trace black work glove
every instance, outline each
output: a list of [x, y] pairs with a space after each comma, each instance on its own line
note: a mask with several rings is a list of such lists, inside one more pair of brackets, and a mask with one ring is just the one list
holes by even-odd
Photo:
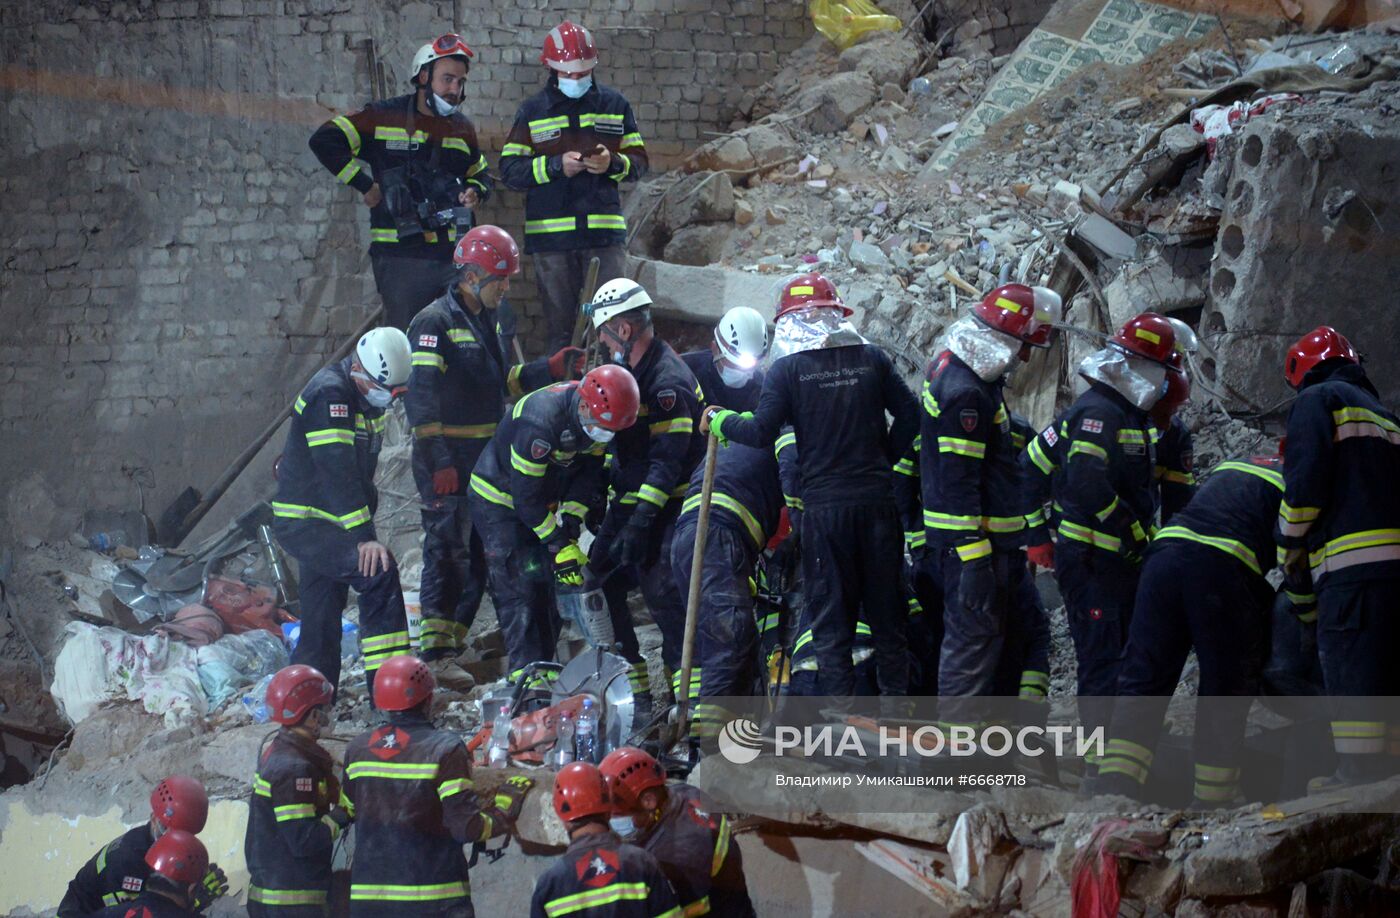
[[229, 890], [229, 884], [224, 872], [217, 864], [211, 863], [205, 876], [194, 888], [193, 909], [200, 912], [205, 910], [216, 900], [227, 894]]
[[979, 616], [986, 616], [995, 606], [996, 587], [995, 574], [992, 557], [989, 555], [962, 563], [959, 582], [959, 600], [969, 613]]
[[612, 555], [621, 564], [643, 564], [654, 547], [651, 543], [651, 532], [656, 510], [651, 505], [639, 503], [614, 543]]
[[521, 775], [513, 775], [497, 788], [494, 800], [494, 804], [511, 825], [517, 820], [523, 807], [523, 803], [526, 795], [536, 782], [532, 779]]
[[577, 542], [582, 532], [584, 521], [582, 517], [570, 512], [560, 512], [559, 517], [558, 531], [566, 542]]

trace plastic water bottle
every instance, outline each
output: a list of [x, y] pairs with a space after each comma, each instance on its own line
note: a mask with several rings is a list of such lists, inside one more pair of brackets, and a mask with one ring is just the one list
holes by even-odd
[[341, 655], [343, 660], [353, 660], [359, 655], [359, 638], [357, 625], [349, 620], [342, 617]]
[[271, 710], [266, 703], [266, 691], [274, 675], [268, 674], [261, 679], [248, 693], [242, 696], [241, 703], [255, 724], [263, 724], [270, 720]]
[[575, 757], [577, 761], [593, 763], [597, 762], [597, 740], [598, 714], [592, 698], [584, 698], [578, 717], [575, 736]]
[[509, 742], [511, 726], [510, 706], [508, 702], [502, 702], [493, 721], [493, 727], [488, 756], [488, 760], [491, 767], [504, 767], [508, 764], [509, 754]]
[[286, 622], [281, 625], [282, 634], [289, 651], [294, 651], [299, 641], [301, 630], [301, 622]]
[[571, 763], [574, 759], [575, 727], [573, 715], [567, 712], [562, 715], [559, 725], [555, 749], [554, 762], [557, 768], [562, 768]]

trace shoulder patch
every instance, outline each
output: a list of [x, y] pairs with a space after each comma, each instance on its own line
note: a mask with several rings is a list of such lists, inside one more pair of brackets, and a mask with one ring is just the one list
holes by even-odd
[[121, 884], [121, 888], [125, 891], [139, 893], [143, 887], [143, 881], [140, 877], [132, 876], [123, 876]]
[[1104, 428], [1102, 420], [1086, 418], [1081, 421], [1081, 430], [1090, 433], [1102, 433]]
[[314, 780], [310, 777], [297, 777], [294, 782], [294, 791], [308, 793], [314, 791]]
[[333, 418], [349, 418], [349, 405], [346, 403], [331, 403], [329, 406], [329, 416]]
[[545, 440], [537, 438], [531, 442], [531, 455], [533, 459], [538, 460], [544, 458], [551, 452], [552, 448], [551, 444]]
[[959, 419], [962, 429], [966, 432], [973, 432], [977, 428], [980, 418], [978, 409], [962, 409], [959, 413]]
[[438, 344], [438, 336], [434, 335], [424, 334], [418, 337], [418, 346], [425, 347], [436, 347]]
[[1053, 447], [1057, 443], [1059, 438], [1052, 424], [1044, 430], [1041, 435], [1047, 444]]
[[673, 389], [664, 389], [656, 393], [656, 400], [659, 407], [664, 411], [669, 411], [673, 409], [676, 403], [677, 397], [677, 392]]

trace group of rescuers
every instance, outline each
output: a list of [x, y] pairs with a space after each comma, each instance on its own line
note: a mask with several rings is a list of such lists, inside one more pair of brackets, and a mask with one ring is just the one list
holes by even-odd
[[[679, 668], [707, 434], [719, 440], [698, 610], [693, 731], [703, 749], [730, 717], [718, 699], [762, 693], [775, 678], [786, 691], [834, 697], [938, 695], [944, 724], [982, 723], [984, 698], [1015, 696], [1026, 719], [1044, 718], [1050, 634], [1032, 571], [1053, 568], [1075, 646], [1081, 722], [1107, 730], [1105, 754], [1085, 764], [1088, 788], [1138, 796], [1147, 780], [1168, 699], [1193, 648], [1200, 664], [1200, 696], [1228, 703], [1201, 707], [1194, 740], [1196, 806], [1217, 808], [1238, 800], [1244, 719], [1280, 621], [1292, 625], [1294, 666], [1315, 669], [1332, 704], [1336, 772], [1313, 783], [1324, 790], [1386, 776], [1400, 753], [1400, 723], [1389, 723], [1378, 698], [1400, 693], [1400, 670], [1384, 661], [1400, 635], [1392, 607], [1400, 577], [1400, 423], [1380, 401], [1351, 342], [1327, 325], [1300, 337], [1283, 356], [1285, 379], [1297, 393], [1277, 453], [1224, 460], [1197, 486], [1189, 432], [1175, 412], [1188, 399], [1195, 336], [1184, 322], [1147, 312], [1131, 319], [1077, 366], [1083, 393], [1038, 433], [1006, 407], [1006, 377], [1062, 324], [1060, 297], [1048, 288], [1003, 284], [945, 331], [917, 398], [883, 350], [859, 336], [833, 283], [816, 273], [783, 280], [772, 320], [744, 305], [725, 313], [708, 349], [679, 356], [654, 330], [647, 291], [620, 275], [623, 232], [616, 185], [645, 171], [645, 150], [627, 101], [591, 79], [597, 56], [587, 30], [566, 21], [545, 39], [548, 86], [522, 106], [499, 165], [508, 186], [528, 191], [525, 236], [549, 319], [551, 357], [513, 362], [501, 308], [522, 259], [514, 239], [496, 226], [400, 239], [372, 175], [409, 159], [460, 171], [472, 206], [490, 191], [473, 128], [458, 112], [471, 51], [453, 34], [423, 47], [414, 61], [415, 93], [328, 122], [311, 140], [318, 157], [372, 205], [373, 258], [389, 321], [315, 376], [297, 399], [277, 479], [275, 536], [299, 564], [302, 638], [267, 694], [279, 730], [259, 754], [246, 842], [251, 915], [321, 916], [327, 907], [333, 839], [352, 820], [357, 828], [349, 902], [353, 916], [472, 915], [463, 846], [510, 831], [532, 781], [517, 775], [479, 798], [461, 737], [432, 726], [433, 691], [470, 678], [456, 662], [484, 591], [490, 589], [513, 674], [554, 655], [560, 626], [554, 592], [600, 582], [641, 709], [653, 694], [625, 600], [638, 587], [660, 632], [668, 675]], [[649, 754], [627, 746], [558, 773], [553, 800], [572, 842], [537, 885], [532, 915], [751, 914], [730, 826], [696, 790], [670, 782]], [[152, 820], [107, 845], [74, 879], [59, 915], [187, 916], [228, 888], [197, 838], [208, 806], [198, 782], [174, 775], [155, 789]], [[425, 509], [420, 654], [412, 657], [396, 561], [375, 534], [375, 471], [389, 407], [400, 396], [413, 434], [413, 471]], [[371, 701], [386, 720], [348, 745], [341, 780], [317, 737], [328, 724], [340, 676], [340, 621], [351, 588], [358, 594], [361, 645]], [[607, 272], [587, 310], [605, 361], [578, 379], [586, 355], [569, 344], [585, 262], [597, 255]], [[784, 629], [763, 602], [772, 592], [801, 598]]]

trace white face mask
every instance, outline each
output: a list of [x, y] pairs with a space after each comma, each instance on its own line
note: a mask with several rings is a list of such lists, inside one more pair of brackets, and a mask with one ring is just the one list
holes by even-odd
[[631, 816], [612, 816], [609, 821], [612, 831], [621, 837], [626, 838], [635, 834], [636, 830], [635, 824]]
[[379, 408], [387, 408], [392, 402], [393, 398], [393, 394], [388, 390], [380, 388], [371, 388], [365, 395], [366, 400], [372, 407]]
[[563, 94], [572, 99], [579, 99], [587, 92], [592, 85], [592, 74], [578, 79], [572, 79], [561, 76], [557, 79], [558, 87]]
[[753, 371], [722, 365], [718, 369], [721, 380], [728, 388], [741, 388], [750, 382], [753, 377]]
[[591, 423], [583, 422], [581, 426], [588, 437], [595, 442], [600, 443], [609, 443], [614, 437], [614, 431], [602, 427]]
[[460, 103], [454, 104], [449, 102], [435, 93], [429, 93], [431, 106], [437, 115], [441, 117], [446, 117], [456, 111]]

